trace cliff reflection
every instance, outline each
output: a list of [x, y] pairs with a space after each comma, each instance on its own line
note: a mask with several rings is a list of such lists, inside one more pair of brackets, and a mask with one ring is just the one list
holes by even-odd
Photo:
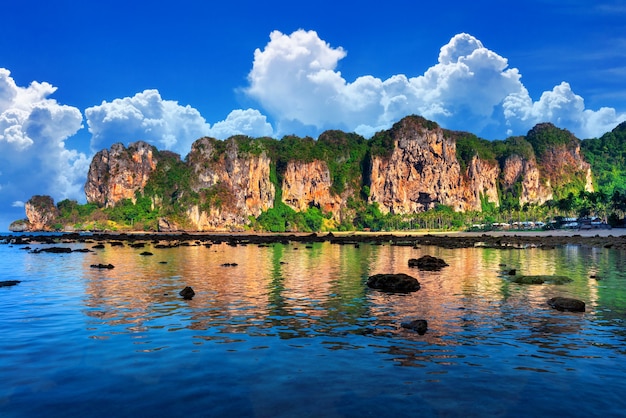
[[[234, 247], [224, 244], [207, 247], [198, 245], [172, 248], [156, 248], [149, 244], [143, 249], [108, 245], [85, 259], [82, 272], [86, 280], [85, 314], [91, 318], [89, 326], [103, 333], [108, 332], [98, 325], [121, 326], [131, 333], [162, 329], [173, 331], [190, 330], [199, 339], [229, 341], [237, 334], [297, 338], [371, 334], [375, 336], [397, 336], [407, 340], [420, 340], [441, 346], [476, 343], [488, 337], [493, 345], [499, 343], [498, 334], [508, 338], [513, 332], [517, 340], [537, 345], [548, 344], [550, 333], [577, 333], [577, 321], [549, 309], [545, 300], [557, 295], [584, 299], [592, 309], [587, 314], [613, 320], [610, 313], [596, 309], [600, 298], [619, 298], [621, 309], [626, 305], [625, 290], [618, 295], [603, 295], [601, 281], [588, 279], [590, 273], [604, 276], [608, 280], [624, 280], [622, 274], [611, 270], [617, 261], [609, 258], [610, 252], [580, 249], [518, 249], [504, 250], [483, 248], [445, 249], [434, 247], [419, 248], [385, 245], [363, 245], [359, 247], [321, 243], [309, 245], [293, 243], [259, 247], [250, 245]], [[414, 276], [421, 282], [421, 289], [413, 294], [399, 295], [369, 290], [364, 284], [370, 274], [400, 272]], [[511, 269], [526, 274], [563, 274], [575, 279], [571, 284], [560, 286], [523, 286], [512, 283], [504, 272]], [[443, 258], [450, 265], [439, 272], [427, 272], [408, 267], [408, 260], [427, 254]], [[429, 330], [423, 337], [402, 328], [400, 322], [419, 318], [428, 319]], [[177, 293], [186, 286], [192, 286], [196, 293], [192, 301], [183, 300]], [[110, 271], [93, 269], [88, 266], [95, 263], [112, 264], [116, 267]], [[154, 255], [141, 257], [140, 252], [150, 250]]]

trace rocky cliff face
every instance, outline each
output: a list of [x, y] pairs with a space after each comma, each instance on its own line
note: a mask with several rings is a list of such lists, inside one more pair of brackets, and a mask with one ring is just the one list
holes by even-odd
[[[299, 212], [314, 206], [338, 220], [359, 205], [348, 206], [349, 199], [360, 200], [360, 186], [369, 186], [368, 203], [377, 203], [382, 213], [409, 214], [427, 210], [439, 204], [447, 205], [458, 211], [481, 210], [483, 201], [499, 205], [502, 192], [513, 194], [520, 204], [541, 203], [559, 196], [572, 185], [592, 191], [591, 170], [580, 154], [580, 141], [548, 124], [540, 125], [529, 133], [529, 141], [520, 136], [515, 144], [525, 145], [519, 156], [503, 142], [498, 155], [494, 150], [471, 156], [474, 144], [488, 148], [490, 143], [466, 142], [458, 150], [463, 156], [463, 165], [457, 157], [457, 136], [420, 117], [406, 117], [385, 133], [381, 144], [346, 137], [335, 131], [329, 133], [319, 141], [309, 140], [279, 146], [275, 143], [238, 137], [223, 141], [204, 137], [196, 141], [184, 162], [175, 156], [184, 179], [168, 179], [170, 190], [158, 196], [149, 196], [156, 207], [169, 202], [185, 212], [175, 219], [161, 219], [164, 229], [186, 228], [196, 230], [230, 230], [243, 228], [249, 220], [272, 208], [278, 192], [284, 203]], [[167, 152], [160, 152], [145, 142], [137, 142], [126, 148], [120, 143], [96, 154], [91, 164], [85, 189], [88, 201], [103, 206], [111, 206], [123, 199], [134, 199], [137, 192], [144, 192], [151, 175], [167, 177], [167, 170], [156, 169], [169, 159]], [[274, 171], [280, 161], [280, 191]], [[340, 171], [349, 160], [352, 172]], [[332, 181], [350, 178], [340, 187]], [[46, 224], [33, 214], [36, 225]], [[282, 149], [288, 157], [277, 152]]]
[[332, 182], [330, 172], [326, 163], [318, 160], [308, 163], [293, 161], [289, 162], [283, 175], [282, 190], [282, 201], [296, 211], [304, 211], [313, 206], [320, 208], [325, 213], [331, 212], [334, 218], [338, 220], [343, 206], [345, 205], [345, 200], [340, 196], [334, 195], [330, 193]]
[[217, 140], [210, 138], [201, 138], [192, 145], [192, 150], [186, 158], [192, 172], [191, 188], [203, 198], [199, 205], [191, 205], [187, 212], [188, 217], [198, 230], [237, 229], [248, 223], [248, 216], [256, 217], [273, 206], [275, 195], [275, 188], [270, 179], [270, 160], [266, 152], [262, 151], [257, 155], [240, 152], [237, 142], [233, 139], [226, 141], [224, 153], [219, 151]]
[[583, 186], [585, 191], [592, 192], [593, 188], [591, 166], [583, 158], [580, 151], [580, 143], [555, 146], [546, 151], [541, 159], [542, 174], [552, 186], [554, 188], [561, 188], [567, 183], [573, 181], [579, 181]]
[[509, 191], [514, 190], [516, 184], [521, 184], [521, 189], [519, 192], [519, 202], [521, 206], [530, 203], [542, 204], [548, 200], [553, 199], [552, 187], [549, 179], [541, 177], [539, 169], [535, 160], [527, 160], [517, 155], [512, 155], [505, 160], [502, 171], [502, 187], [504, 191]]
[[52, 225], [59, 213], [54, 203], [53, 199], [49, 196], [41, 196], [37, 195], [28, 200], [25, 205], [25, 209], [28, 220], [28, 230], [35, 231], [47, 231], [51, 230]]
[[484, 194], [497, 203], [497, 168], [477, 159], [473, 161], [467, 174], [467, 181], [463, 178], [460, 165], [456, 157], [456, 144], [454, 140], [446, 136], [441, 128], [427, 129], [422, 126], [419, 119], [405, 118], [395, 126], [391, 133], [394, 145], [390, 156], [376, 156], [372, 158], [370, 201], [378, 203], [383, 213], [408, 214], [431, 209], [438, 203], [450, 206], [456, 211], [473, 210], [480, 210], [480, 195]]
[[151, 174], [155, 169], [158, 161], [156, 148], [142, 141], [130, 144], [127, 149], [122, 143], [113, 144], [109, 150], [103, 150], [97, 153], [92, 160], [87, 177], [87, 181], [84, 188], [86, 196], [88, 202], [97, 204], [101, 206], [113, 206], [118, 202], [124, 199], [135, 199], [135, 192], [143, 190]]

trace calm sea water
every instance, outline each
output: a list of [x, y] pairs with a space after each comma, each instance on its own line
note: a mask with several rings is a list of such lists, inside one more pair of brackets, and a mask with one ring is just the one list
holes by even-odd
[[[267, 247], [215, 245], [159, 249], [110, 246], [90, 253], [34, 254], [18, 246], [0, 245], [0, 280], [22, 280], [17, 286], [0, 288], [0, 417], [204, 416], [311, 417], [412, 416], [436, 417], [537, 416], [625, 416], [626, 400], [626, 253], [572, 246], [546, 250], [529, 248], [524, 250], [414, 248], [386, 245], [341, 246], [318, 242], [309, 247], [293, 243]], [[409, 273], [419, 280], [423, 288], [412, 294], [389, 294], [367, 289], [365, 282], [371, 273]], [[556, 274], [570, 276], [574, 282], [564, 285], [516, 285], [500, 272], [511, 267], [525, 274]], [[440, 272], [422, 272], [408, 267], [407, 260], [426, 254], [442, 257], [451, 265]], [[586, 313], [567, 313], [550, 309], [545, 300], [555, 296], [575, 297], [588, 303]], [[399, 326], [410, 319], [428, 319], [429, 329], [423, 336]], [[183, 300], [177, 293], [187, 285], [197, 292], [192, 301]], [[89, 268], [94, 263], [114, 264], [112, 271]], [[91, 248], [94, 244], [60, 244], [77, 248]], [[146, 249], [155, 255], [140, 256]]]

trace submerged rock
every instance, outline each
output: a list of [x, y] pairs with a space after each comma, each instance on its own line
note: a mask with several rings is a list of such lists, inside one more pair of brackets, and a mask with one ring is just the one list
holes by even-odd
[[448, 265], [443, 259], [435, 257], [429, 255], [425, 255], [417, 259], [408, 259], [408, 267], [416, 267], [421, 270], [434, 271], [440, 270]]
[[568, 283], [572, 281], [572, 279], [566, 276], [550, 275], [518, 275], [513, 278], [512, 281], [519, 284], [541, 284], [545, 283], [552, 284], [563, 284]]
[[408, 322], [402, 322], [401, 325], [403, 328], [410, 329], [417, 332], [419, 335], [423, 335], [426, 333], [428, 326], [427, 321], [423, 319], [419, 319]]
[[104, 264], [100, 263], [98, 264], [94, 264], [90, 265], [91, 268], [102, 269], [113, 269], [114, 267], [114, 265], [110, 264]]
[[195, 294], [195, 291], [190, 287], [188, 286], [179, 292], [179, 295], [183, 297], [183, 299], [187, 300], [191, 300]]
[[367, 287], [389, 292], [396, 292], [405, 293], [417, 291], [421, 288], [418, 280], [413, 277], [403, 273], [399, 273], [395, 274], [377, 274], [369, 277], [367, 281]]
[[16, 280], [7, 280], [3, 281], [0, 281], [0, 287], [5, 287], [14, 286], [20, 283], [22, 281]]
[[73, 249], [66, 247], [48, 247], [50, 248], [46, 248], [36, 249], [31, 252], [36, 253], [40, 253], [44, 252], [49, 253], [71, 253]]
[[551, 307], [560, 311], [579, 312], [585, 312], [586, 309], [585, 304], [583, 301], [571, 298], [559, 297], [555, 297], [548, 300], [547, 303]]

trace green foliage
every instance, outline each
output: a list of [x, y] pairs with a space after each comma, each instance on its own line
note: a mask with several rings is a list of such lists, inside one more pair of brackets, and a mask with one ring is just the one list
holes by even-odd
[[602, 137], [584, 140], [581, 144], [581, 149], [585, 158], [590, 164], [594, 175], [597, 188], [607, 193], [611, 193], [615, 190], [626, 190], [626, 121], [616, 127], [613, 131], [606, 133]]
[[177, 154], [165, 151], [160, 153], [160, 158], [156, 168], [150, 177], [143, 191], [144, 196], [161, 198], [165, 209], [175, 210], [181, 209], [185, 202], [192, 198], [189, 192], [191, 189], [190, 184], [191, 170], [189, 166], [183, 162]]
[[248, 136], [240, 135], [229, 138], [230, 141], [235, 141], [237, 145], [240, 154], [245, 154], [253, 156], [260, 156], [266, 149], [265, 143], [268, 139], [271, 140], [271, 138], [263, 138], [255, 139]]
[[515, 137], [510, 137], [503, 141], [499, 140], [492, 141], [493, 152], [500, 163], [503, 164], [506, 159], [514, 155], [517, 155], [526, 160], [530, 160], [534, 159], [535, 155], [532, 144], [521, 136], [517, 136]]
[[332, 179], [331, 193], [338, 195], [344, 192], [347, 186], [351, 186], [353, 190], [359, 190], [362, 180], [363, 165], [368, 151], [368, 145], [366, 140], [362, 136], [352, 133], [345, 133], [341, 131], [334, 130], [324, 132], [318, 139], [316, 146], [318, 155], [321, 155], [321, 159], [327, 163]]
[[462, 170], [464, 172], [472, 159], [476, 156], [483, 160], [495, 162], [496, 158], [494, 151], [492, 142], [484, 139], [479, 138], [475, 135], [464, 132], [454, 132], [452, 134], [456, 141], [456, 155]]
[[373, 158], [378, 156], [387, 158], [390, 157], [394, 149], [394, 144], [395, 142], [390, 131], [380, 131], [375, 134], [369, 141], [370, 153]]
[[374, 203], [370, 204], [367, 204], [364, 211], [359, 212], [353, 222], [356, 228], [361, 230], [365, 229], [369, 229], [373, 231], [378, 231], [382, 230], [385, 224], [385, 217], [380, 210], [378, 203]]
[[129, 199], [124, 199], [117, 203], [114, 207], [105, 209], [105, 213], [108, 219], [126, 227], [134, 228], [138, 225], [142, 226], [138, 229], [153, 230], [157, 230], [157, 224], [159, 212], [152, 209], [152, 203], [150, 198], [142, 196], [137, 198], [136, 203]]
[[541, 123], [532, 128], [527, 134], [526, 139], [532, 146], [539, 161], [542, 160], [546, 152], [551, 148], [556, 147], [561, 145], [566, 146], [571, 146], [577, 144], [578, 141], [572, 133], [564, 129], [560, 129], [549, 123]]
[[286, 232], [294, 223], [296, 212], [291, 208], [280, 201], [278, 204], [263, 213], [257, 217], [255, 226], [262, 230], [272, 232]]

